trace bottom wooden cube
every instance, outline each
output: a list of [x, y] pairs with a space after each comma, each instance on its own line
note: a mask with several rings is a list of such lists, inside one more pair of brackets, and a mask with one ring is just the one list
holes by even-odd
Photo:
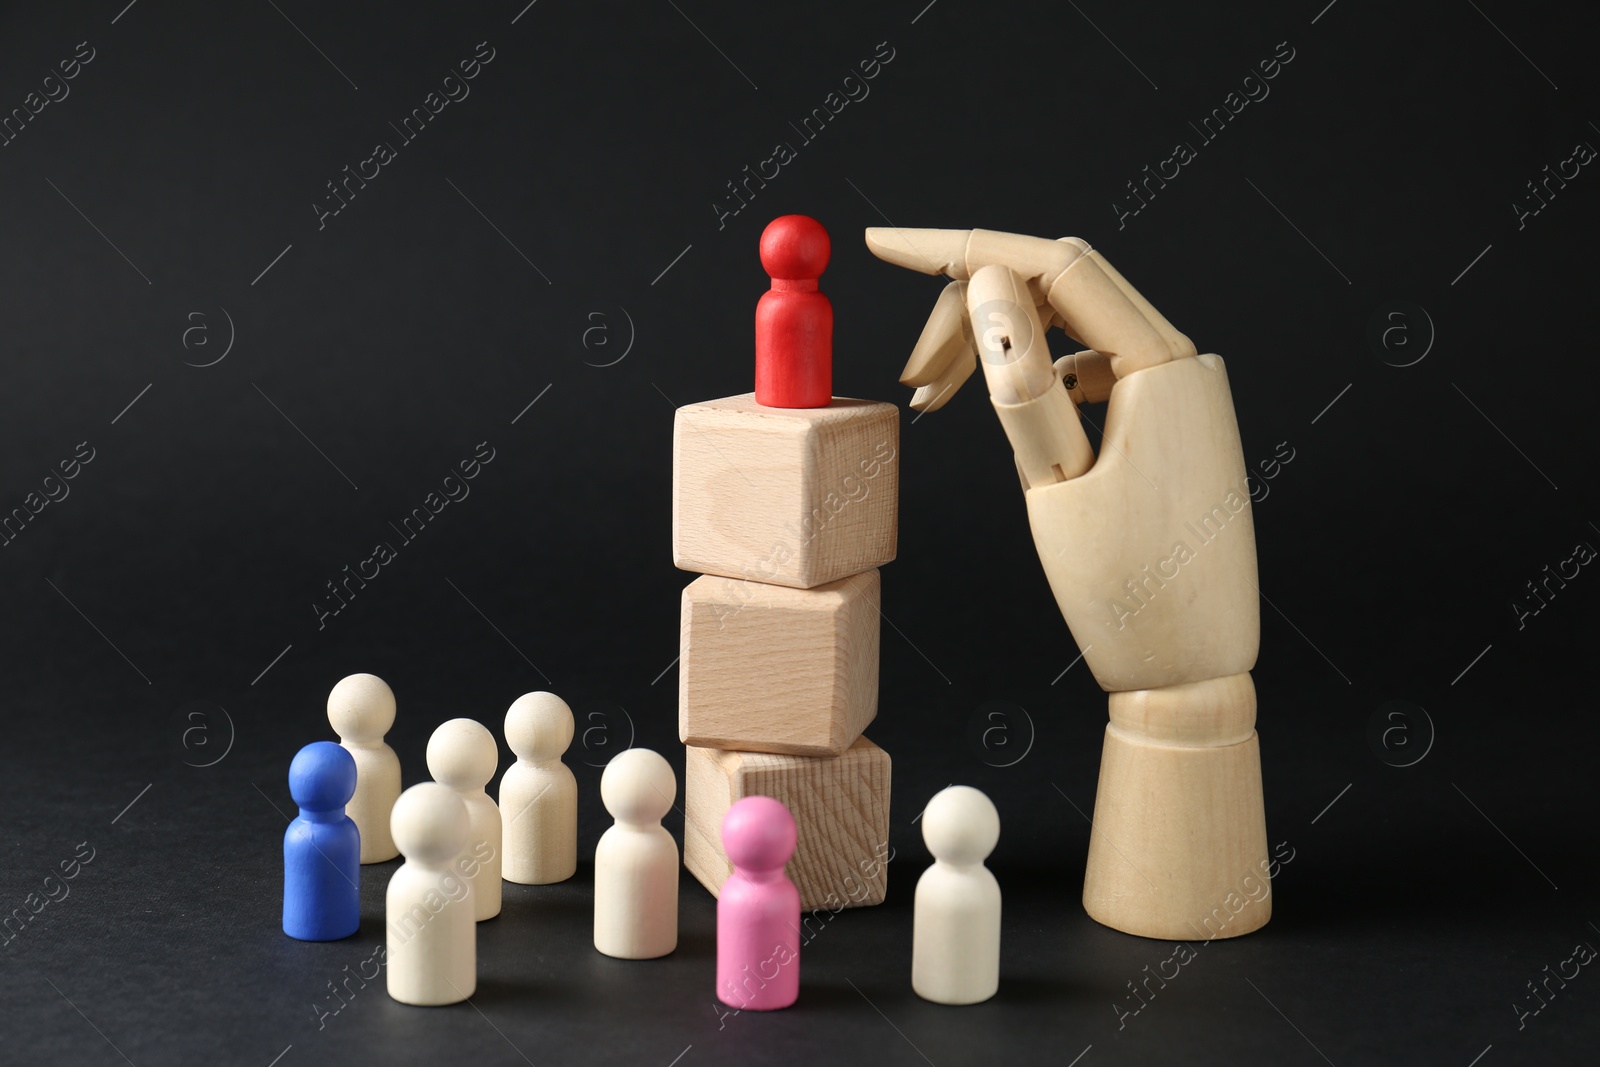
[[750, 795], [770, 795], [788, 806], [797, 823], [798, 845], [786, 871], [799, 889], [803, 911], [881, 904], [885, 896], [887, 877], [891, 757], [862, 735], [842, 756], [818, 758], [702, 748], [686, 745], [685, 789], [686, 793], [685, 865], [715, 897], [732, 869], [719, 842], [721, 820], [733, 802]]
[[707, 575], [698, 578], [683, 590], [679, 678], [680, 741], [692, 746], [822, 757], [842, 756], [876, 716], [878, 698], [881, 589], [879, 571], [871, 570], [812, 589], [797, 589]]

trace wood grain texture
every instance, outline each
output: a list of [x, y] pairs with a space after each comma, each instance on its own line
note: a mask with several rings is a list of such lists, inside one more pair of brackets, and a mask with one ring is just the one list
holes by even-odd
[[895, 558], [898, 531], [899, 410], [892, 404], [840, 398], [821, 408], [769, 408], [756, 404], [753, 393], [679, 407], [674, 424], [673, 542], [674, 564], [681, 569], [797, 588], [811, 588], [880, 566]]
[[690, 747], [686, 749], [685, 865], [715, 897], [732, 870], [720, 843], [721, 818], [735, 801], [751, 795], [768, 795], [784, 803], [796, 818], [799, 844], [785, 871], [799, 889], [804, 911], [881, 904], [886, 890], [887, 874], [891, 762], [887, 753], [863, 736], [844, 755], [836, 758], [813, 758]]
[[847, 751], [877, 714], [881, 586], [878, 570], [872, 570], [812, 589], [796, 589], [707, 575], [686, 586], [682, 596], [679, 690], [680, 741], [693, 746], [810, 756], [838, 756]]
[[1084, 904], [1091, 917], [1115, 929], [1145, 937], [1187, 941], [1238, 936], [1262, 927], [1271, 916], [1270, 883], [1258, 739], [1254, 730], [1255, 692], [1247, 673], [1164, 689], [1112, 694], [1112, 719], [1106, 731], [1085, 879]]
[[1045, 366], [1052, 383], [1040, 394], [1021, 402], [1010, 403], [991, 398], [991, 402], [1012, 446], [1019, 478], [1025, 491], [1076, 479], [1096, 462], [1093, 449], [1082, 427], [1077, 409], [1068, 392], [1057, 378], [1057, 373], [1047, 362]]
[[1093, 468], [1078, 478], [1028, 489], [1026, 503], [1040, 559], [1063, 615], [1097, 680], [1106, 691], [1152, 689], [1246, 672], [1255, 664], [1260, 635], [1255, 538], [1242, 450], [1223, 361], [1213, 354], [1171, 361], [1122, 378], [1113, 389], [1107, 413], [1105, 444]]
[[1248, 673], [1155, 689], [1111, 693], [1109, 699], [1110, 727], [1137, 740], [1174, 745], [1222, 746], [1244, 741], [1254, 733], [1257, 707], [1253, 680]]
[[1172, 326], [1102, 255], [1083, 246], [1085, 253], [1060, 274], [1049, 287], [1048, 300], [1067, 335], [1107, 357], [1119, 378], [1174, 360], [1181, 360], [1197, 354], [1192, 342]]

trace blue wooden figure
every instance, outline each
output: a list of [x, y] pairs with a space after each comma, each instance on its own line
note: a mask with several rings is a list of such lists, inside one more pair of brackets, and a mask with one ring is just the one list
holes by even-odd
[[337, 940], [357, 933], [360, 922], [359, 876], [360, 872], [360, 839], [356, 825], [344, 812], [355, 790], [358, 772], [352, 755], [339, 744], [319, 740], [303, 747], [292, 760], [289, 775], [290, 793], [301, 811], [284, 834], [283, 931], [293, 938], [310, 941]]

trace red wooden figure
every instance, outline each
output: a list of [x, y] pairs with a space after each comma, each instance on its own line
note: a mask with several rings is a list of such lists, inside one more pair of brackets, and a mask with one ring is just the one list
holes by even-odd
[[755, 398], [759, 405], [787, 408], [828, 407], [832, 398], [831, 357], [833, 314], [830, 300], [818, 290], [818, 278], [828, 264], [832, 245], [822, 224], [804, 215], [784, 215], [770, 222], [760, 238], [760, 259], [771, 280], [771, 290], [760, 297], [755, 318]]

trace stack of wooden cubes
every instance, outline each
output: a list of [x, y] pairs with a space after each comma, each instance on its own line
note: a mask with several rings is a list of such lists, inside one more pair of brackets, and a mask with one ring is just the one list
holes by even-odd
[[685, 865], [715, 896], [731, 869], [720, 843], [720, 820], [733, 802], [752, 794], [770, 795], [788, 805], [798, 825], [798, 846], [788, 869], [807, 910], [878, 904], [884, 899], [889, 849], [890, 756], [862, 734], [877, 713], [880, 637], [880, 566], [894, 559], [897, 541], [899, 420], [895, 405], [837, 397], [822, 407], [765, 407], [749, 394], [681, 407], [674, 423], [673, 561], [680, 568], [701, 573], [683, 592], [679, 676], [680, 737], [687, 747]]

